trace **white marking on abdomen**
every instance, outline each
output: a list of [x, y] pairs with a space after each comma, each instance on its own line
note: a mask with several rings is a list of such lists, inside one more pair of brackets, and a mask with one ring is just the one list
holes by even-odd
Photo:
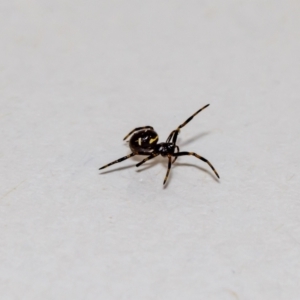
[[158, 136], [154, 137], [156, 138], [150, 139], [149, 143], [151, 144], [158, 139]]

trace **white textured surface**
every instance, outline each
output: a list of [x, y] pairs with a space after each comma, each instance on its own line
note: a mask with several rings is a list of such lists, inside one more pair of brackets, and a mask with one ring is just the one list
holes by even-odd
[[[300, 134], [300, 8], [299, 1], [215, 1], [57, 1], [16, 1], [2, 0], [0, 6], [0, 139], [0, 288], [1, 300], [28, 299], [129, 299], [298, 300], [300, 293], [300, 202], [299, 188]], [[208, 103], [212, 104], [181, 131], [179, 142], [182, 150], [194, 151], [209, 159], [220, 173], [221, 181], [217, 181], [208, 167], [193, 157], [179, 158], [171, 173], [169, 184], [165, 189], [162, 185], [166, 170], [166, 160], [157, 159], [137, 171], [134, 166], [139, 159], [134, 158], [107, 170], [112, 172], [99, 175], [99, 167], [128, 153], [127, 145], [121, 141], [125, 134], [136, 126], [153, 125], [162, 140], [196, 110]]]

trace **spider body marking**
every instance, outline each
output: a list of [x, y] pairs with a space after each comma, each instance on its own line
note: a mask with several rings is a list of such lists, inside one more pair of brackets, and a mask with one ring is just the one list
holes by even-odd
[[143, 129], [138, 131], [133, 134], [129, 141], [129, 146], [133, 153], [142, 153], [146, 155], [150, 155], [154, 149], [154, 148], [157, 144], [159, 138], [157, 133], [152, 129], [150, 128], [146, 128], [148, 129]]
[[147, 157], [136, 165], [138, 167], [147, 161], [156, 157], [160, 155], [168, 158], [168, 167], [166, 175], [163, 184], [165, 184], [168, 178], [171, 166], [176, 160], [180, 156], [190, 155], [195, 157], [207, 163], [214, 172], [217, 177], [220, 178], [216, 170], [208, 160], [201, 156], [193, 152], [186, 152], [188, 151], [180, 152], [179, 148], [176, 143], [177, 142], [177, 138], [181, 128], [182, 128], [188, 123], [199, 113], [204, 109], [210, 105], [208, 104], [197, 111], [176, 129], [172, 131], [166, 141], [167, 142], [158, 143], [159, 136], [154, 130], [152, 126], [137, 127], [127, 134], [124, 139], [125, 141], [130, 135], [129, 146], [132, 152], [132, 153], [126, 156], [112, 162], [98, 169], [101, 170], [116, 163], [118, 163], [136, 155], [147, 155]]

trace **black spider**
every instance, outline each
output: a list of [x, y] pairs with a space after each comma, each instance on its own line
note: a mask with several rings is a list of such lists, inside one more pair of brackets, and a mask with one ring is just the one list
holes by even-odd
[[[116, 163], [118, 163], [136, 155], [148, 155], [148, 157], [143, 160], [136, 165], [138, 167], [147, 161], [156, 157], [160, 155], [164, 157], [168, 157], [168, 168], [163, 184], [165, 184], [169, 175], [170, 170], [172, 165], [176, 160], [179, 156], [188, 155], [192, 155], [205, 162], [209, 165], [214, 172], [217, 177], [220, 178], [217, 172], [209, 161], [206, 159], [193, 152], [181, 152], [178, 146], [176, 145], [177, 137], [181, 128], [183, 127], [189, 122], [199, 113], [204, 109], [210, 105], [208, 104], [196, 112], [190, 117], [182, 124], [176, 129], [171, 132], [165, 143], [158, 143], [158, 135], [151, 126], [138, 127], [131, 131], [124, 139], [125, 140], [132, 134], [133, 134], [129, 141], [129, 145], [131, 149], [132, 153], [126, 156], [112, 162], [100, 168], [99, 170], [103, 169]], [[174, 158], [172, 162], [172, 157]]]

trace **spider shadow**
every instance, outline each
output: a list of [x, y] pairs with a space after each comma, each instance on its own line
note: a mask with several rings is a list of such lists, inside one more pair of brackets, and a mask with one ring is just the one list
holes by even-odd
[[[136, 170], [136, 172], [142, 172], [153, 167], [155, 165], [160, 164], [166, 167], [166, 171], [164, 172], [167, 172], [167, 168], [168, 160], [166, 157], [159, 156], [155, 158], [152, 161], [145, 163], [143, 168], [141, 167]], [[172, 176], [172, 174], [171, 169], [169, 175], [167, 182], [163, 187], [165, 189], [168, 185], [171, 180]], [[173, 161], [173, 158], [172, 159]]]
[[205, 131], [207, 132], [203, 132], [196, 135], [188, 139], [181, 143], [181, 139], [182, 140], [180, 136], [178, 136], [177, 145], [179, 141], [180, 144], [180, 147], [187, 145], [197, 140], [198, 139], [210, 134], [210, 131]]

